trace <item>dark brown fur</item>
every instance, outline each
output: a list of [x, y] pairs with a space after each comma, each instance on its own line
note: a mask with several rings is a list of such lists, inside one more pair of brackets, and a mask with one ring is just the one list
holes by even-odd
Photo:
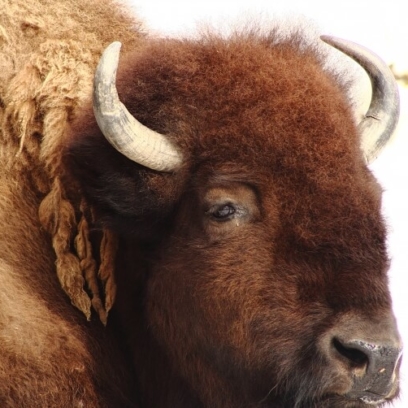
[[[109, 226], [121, 234], [117, 264], [118, 298], [112, 319], [122, 326], [132, 355], [143, 407], [154, 408], [359, 407], [360, 403], [347, 402], [339, 396], [345, 385], [328, 371], [327, 364], [317, 349], [318, 339], [341, 318], [358, 316], [375, 320], [391, 312], [387, 281], [386, 231], [380, 214], [381, 189], [366, 166], [359, 148], [359, 137], [344, 86], [337, 76], [323, 69], [324, 57], [294, 34], [290, 39], [277, 41], [278, 34], [263, 35], [252, 32], [223, 39], [207, 35], [202, 40], [152, 40], [125, 58], [119, 68], [118, 88], [121, 99], [135, 117], [148, 127], [167, 135], [184, 154], [183, 168], [171, 174], [156, 173], [129, 161], [114, 150], [101, 136], [89, 105], [67, 136], [66, 163], [88, 201], [96, 210], [98, 225]], [[220, 223], [211, 213], [218, 199], [243, 204], [243, 217]]]

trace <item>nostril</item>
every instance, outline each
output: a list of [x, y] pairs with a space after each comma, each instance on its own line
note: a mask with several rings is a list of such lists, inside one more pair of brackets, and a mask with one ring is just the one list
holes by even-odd
[[356, 368], [365, 369], [368, 365], [369, 361], [369, 357], [364, 352], [357, 348], [352, 344], [346, 345], [340, 340], [337, 338], [333, 338], [333, 345], [336, 350], [341, 356], [345, 358], [346, 362], [349, 364], [350, 368]]
[[398, 394], [399, 384], [399, 369], [402, 351], [401, 341], [392, 316], [382, 319], [371, 318], [370, 320], [345, 315], [329, 328], [319, 340], [319, 350], [326, 367], [325, 372], [333, 378], [334, 387], [339, 387], [333, 391], [350, 399], [350, 404], [354, 405], [351, 401], [355, 401], [356, 406], [369, 405], [381, 406], [386, 400], [390, 400]]

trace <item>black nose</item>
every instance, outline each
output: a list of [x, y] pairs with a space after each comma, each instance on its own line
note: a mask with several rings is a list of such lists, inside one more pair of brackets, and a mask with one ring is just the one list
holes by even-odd
[[342, 320], [328, 332], [327, 341], [330, 345], [326, 349], [326, 354], [333, 369], [333, 373], [345, 377], [350, 385], [349, 389], [343, 394], [350, 399], [360, 400], [366, 403], [375, 405], [393, 397], [398, 391], [398, 376], [402, 353], [401, 343], [393, 317], [377, 319], [365, 319], [354, 317]]
[[402, 355], [401, 348], [397, 342], [383, 342], [372, 339], [368, 341], [360, 338], [346, 339], [335, 337], [333, 340], [334, 352], [340, 364], [345, 364], [353, 379], [353, 386], [349, 393], [350, 397], [363, 400], [368, 403], [378, 401], [384, 399], [389, 396], [395, 388], [397, 377], [397, 373]]

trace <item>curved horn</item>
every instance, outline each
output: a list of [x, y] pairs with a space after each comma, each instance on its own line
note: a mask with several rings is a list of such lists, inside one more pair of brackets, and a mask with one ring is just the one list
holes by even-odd
[[133, 161], [154, 170], [168, 172], [176, 170], [181, 164], [182, 156], [166, 137], [146, 127], [133, 117], [119, 99], [115, 83], [121, 45], [121, 42], [114, 42], [107, 47], [103, 53], [95, 73], [93, 95], [93, 104], [94, 114], [99, 127], [105, 137], [114, 148]]
[[371, 51], [364, 47], [355, 43], [330, 36], [320, 36], [322, 40], [346, 54], [362, 66], [370, 78], [372, 87], [372, 99], [368, 110], [364, 118], [359, 124], [359, 128], [361, 135], [361, 146], [367, 163], [373, 162], [377, 157], [388, 142], [397, 125], [399, 116], [399, 96], [397, 84], [391, 71], [385, 63], [376, 55]]

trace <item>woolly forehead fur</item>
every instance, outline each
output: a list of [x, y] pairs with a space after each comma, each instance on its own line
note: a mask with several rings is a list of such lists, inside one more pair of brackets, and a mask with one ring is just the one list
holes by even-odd
[[[171, 38], [181, 40], [200, 41], [204, 38], [215, 37], [227, 41], [232, 37], [252, 33], [254, 36], [268, 38], [271, 45], [290, 41], [291, 38], [296, 38], [296, 44], [302, 50], [309, 48], [319, 55], [324, 70], [335, 76], [338, 83], [343, 85], [343, 89], [353, 107], [353, 114], [357, 122], [361, 120], [367, 110], [371, 94], [371, 84], [366, 72], [352, 59], [320, 40], [320, 35], [330, 33], [322, 31], [317, 22], [302, 14], [292, 13], [280, 15], [268, 15], [260, 13], [245, 12], [245, 15], [238, 15], [228, 20], [224, 18], [197, 21], [195, 28], [190, 30], [185, 29], [176, 34], [171, 34]], [[163, 39], [163, 35], [153, 31], [148, 33], [150, 38]]]
[[[281, 147], [292, 157], [296, 151], [296, 144], [305, 151], [326, 149], [325, 168], [330, 155], [337, 156], [336, 149], [347, 150], [353, 157], [358, 151], [358, 137], [354, 128], [352, 99], [347, 94], [351, 81], [326, 65], [327, 55], [318, 43], [310, 42], [302, 27], [283, 34], [278, 26], [263, 32], [257, 29], [246, 29], [227, 37], [209, 33], [190, 40], [158, 39], [147, 42], [135, 52], [126, 56], [120, 64], [117, 85], [121, 99], [136, 118], [149, 127], [167, 135], [196, 164], [198, 160], [207, 159], [224, 162], [232, 157], [248, 164], [257, 157], [258, 162], [270, 166], [270, 160]], [[338, 126], [344, 120], [349, 127]], [[298, 139], [292, 132], [300, 132]]]

